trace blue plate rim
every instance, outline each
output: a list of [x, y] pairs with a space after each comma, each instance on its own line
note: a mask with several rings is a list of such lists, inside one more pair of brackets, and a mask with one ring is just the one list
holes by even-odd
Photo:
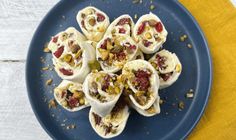
[[[205, 110], [208, 103], [210, 94], [211, 92], [213, 77], [213, 71], [212, 58], [210, 52], [209, 46], [205, 36], [201, 28], [197, 22], [197, 21], [187, 9], [177, 0], [172, 0], [175, 4], [189, 16], [192, 22], [195, 26], [199, 32], [203, 41], [204, 41], [206, 51], [209, 63], [209, 83], [207, 89], [206, 98], [203, 107], [198, 115], [191, 128], [187, 131], [183, 135], [179, 133], [181, 139], [185, 139], [192, 131], [196, 126], [200, 120]], [[29, 80], [27, 79], [31, 78], [28, 75], [29, 63], [29, 54], [31, 51], [34, 40], [36, 40], [36, 35], [46, 19], [47, 19], [51, 12], [55, 10], [64, 0], [61, 0], [52, 7], [47, 13], [41, 21], [36, 30], [31, 40], [27, 54], [27, 56], [25, 68], [25, 75], [27, 92], [29, 101], [33, 111], [38, 121], [42, 127], [52, 139], [56, 139], [53, 134], [49, 131], [45, 124], [44, 124], [40, 118], [40, 116], [36, 110], [36, 106], [33, 104], [32, 95], [30, 92], [29, 87]]]

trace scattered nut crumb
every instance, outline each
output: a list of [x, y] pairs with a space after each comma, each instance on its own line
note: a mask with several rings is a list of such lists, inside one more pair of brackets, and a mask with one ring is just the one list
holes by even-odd
[[63, 15], [62, 14], [62, 19], [66, 19], [67, 18]]
[[137, 4], [140, 3], [141, 5], [142, 1], [143, 0], [133, 0], [132, 2], [133, 4]]
[[68, 119], [64, 119], [63, 122], [66, 122], [67, 120]]
[[62, 122], [61, 126], [65, 126], [64, 122], [63, 124]]
[[148, 131], [145, 133], [148, 135], [151, 133]]
[[192, 48], [192, 45], [188, 43], [187, 46], [188, 48]]
[[71, 129], [75, 129], [76, 127], [76, 125], [74, 124], [73, 124], [66, 126], [67, 131], [68, 130]]
[[166, 112], [164, 113], [167, 115], [170, 113]]
[[190, 89], [186, 94], [186, 98], [193, 98], [194, 97], [194, 93], [193, 89]]
[[178, 105], [179, 109], [182, 110], [184, 109], [185, 105], [183, 101], [180, 101]]
[[165, 102], [161, 99], [159, 101], [160, 106], [161, 105]]
[[48, 43], [47, 42], [44, 46], [43, 52], [44, 51], [45, 53], [49, 53], [50, 51], [48, 47]]
[[155, 9], [155, 5], [151, 4], [153, 5], [150, 5], [150, 10], [154, 10]]
[[151, 5], [153, 2], [153, 0], [150, 0]]
[[138, 17], [138, 15], [136, 13], [134, 16], [134, 19], [137, 19]]
[[53, 81], [53, 79], [49, 79], [46, 81], [46, 85], [51, 85]]
[[42, 70], [47, 71], [45, 70], [49, 70], [49, 69], [48, 65], [47, 67], [43, 67]]
[[55, 114], [51, 114], [51, 115], [54, 119], [55, 115]]
[[58, 107], [57, 106], [57, 104], [55, 100], [55, 99], [51, 99], [48, 104], [49, 109], [54, 108]]
[[180, 37], [180, 41], [183, 42], [188, 38], [186, 34], [185, 34], [181, 36]]

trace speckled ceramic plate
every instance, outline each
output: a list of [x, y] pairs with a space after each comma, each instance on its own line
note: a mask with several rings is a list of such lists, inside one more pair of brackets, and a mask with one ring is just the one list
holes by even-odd
[[[126, 127], [122, 134], [114, 138], [123, 140], [140, 139], [152, 140], [163, 139], [184, 139], [191, 131], [197, 123], [203, 112], [209, 96], [211, 86], [212, 74], [211, 60], [206, 40], [200, 28], [189, 12], [180, 4], [175, 0], [154, 0], [155, 9], [151, 11], [158, 15], [162, 20], [166, 28], [169, 33], [167, 41], [164, 45], [165, 48], [177, 54], [183, 66], [183, 70], [181, 75], [175, 84], [168, 88], [160, 91], [160, 96], [165, 101], [161, 106], [161, 114], [153, 117], [147, 118], [140, 115], [133, 111], [130, 116]], [[47, 15], [40, 24], [33, 38], [29, 49], [26, 68], [26, 80], [28, 91], [28, 95], [33, 109], [40, 123], [50, 136], [54, 139], [79, 139], [84, 140], [101, 139], [93, 130], [89, 123], [88, 116], [88, 108], [84, 110], [74, 113], [67, 112], [60, 107], [56, 109], [48, 109], [48, 101], [53, 98], [52, 89], [62, 81], [54, 71], [41, 71], [42, 67], [49, 65], [52, 67], [51, 53], [43, 53], [43, 45], [50, 40], [51, 36], [65, 29], [70, 26], [80, 29], [76, 21], [76, 15], [79, 10], [87, 6], [92, 5], [106, 12], [109, 17], [112, 20], [122, 14], [130, 14], [133, 18], [136, 13], [139, 16], [150, 12], [150, 0], [145, 0], [140, 4], [133, 4], [131, 0], [61, 0]], [[185, 95], [189, 89], [194, 89], [194, 99], [185, 99]], [[185, 42], [180, 42], [179, 37], [184, 34], [187, 34], [188, 38]], [[53, 86], [46, 86], [45, 81], [51, 78], [53, 79]], [[68, 130], [65, 127], [71, 124], [75, 124], [77, 128]], [[184, 109], [180, 110], [177, 104], [182, 101], [185, 105]], [[188, 43], [192, 44], [192, 48], [187, 47]]]

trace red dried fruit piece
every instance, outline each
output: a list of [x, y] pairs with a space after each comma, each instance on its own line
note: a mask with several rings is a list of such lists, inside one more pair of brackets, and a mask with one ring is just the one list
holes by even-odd
[[101, 44], [100, 48], [103, 49], [107, 49], [107, 43], [108, 39], [104, 40], [105, 41]]
[[146, 91], [149, 87], [150, 86], [149, 79], [145, 77], [139, 77], [141, 78], [136, 78], [135, 80], [138, 84], [137, 89], [142, 91]]
[[122, 18], [124, 19], [120, 19], [120, 20], [116, 25], [116, 26], [119, 25], [129, 24], [130, 22], [130, 18]]
[[77, 106], [78, 102], [78, 100], [72, 97], [70, 97], [68, 101], [70, 107], [73, 108]]
[[66, 93], [64, 90], [61, 95], [61, 98], [65, 98], [64, 97]]
[[136, 48], [136, 46], [134, 45], [130, 45], [130, 47], [128, 48], [135, 50]]
[[161, 22], [157, 22], [157, 24], [155, 26], [156, 31], [158, 32], [162, 32], [163, 30], [163, 26]]
[[57, 43], [58, 40], [58, 36], [54, 37], [53, 36], [52, 41], [53, 43]]
[[148, 47], [153, 43], [147, 40], [143, 40], [143, 43], [145, 47]]
[[100, 13], [97, 13], [97, 21], [100, 22], [104, 21], [105, 20], [105, 16]]
[[148, 78], [152, 75], [146, 71], [142, 70], [139, 70], [135, 72], [135, 77], [140, 77], [138, 78], [142, 77], [147, 77]]
[[59, 69], [60, 72], [67, 76], [69, 76], [73, 75], [73, 72], [71, 70], [67, 70], [63, 68]]
[[58, 48], [58, 50], [53, 53], [55, 57], [59, 58], [62, 54], [64, 51], [64, 46], [62, 46]]
[[146, 22], [144, 22], [139, 26], [137, 34], [140, 35], [142, 32], [143, 34], [143, 30], [144, 32]]
[[110, 84], [110, 79], [113, 78], [109, 75], [106, 75], [104, 78], [104, 82], [102, 86], [102, 90], [105, 91], [106, 91], [106, 88], [107, 90]]
[[137, 89], [143, 91], [149, 90], [148, 89], [150, 85], [149, 78], [151, 75], [151, 74], [146, 71], [142, 70], [139, 70], [135, 72], [135, 82], [138, 83], [138, 86], [136, 86]]
[[95, 122], [95, 125], [100, 125], [102, 118], [98, 115], [93, 112], [92, 114], [93, 114]]
[[127, 31], [123, 28], [119, 28], [119, 33], [125, 34], [126, 32]]
[[165, 69], [167, 67], [164, 66], [166, 59], [165, 57], [162, 57], [158, 54], [156, 55], [158, 67], [162, 68], [160, 69]]
[[165, 81], [167, 81], [169, 79], [172, 74], [173, 73], [169, 73], [165, 74], [160, 74], [160, 77]]
[[120, 52], [116, 54], [117, 57], [119, 61], [124, 60], [126, 56], [127, 55], [123, 52]]

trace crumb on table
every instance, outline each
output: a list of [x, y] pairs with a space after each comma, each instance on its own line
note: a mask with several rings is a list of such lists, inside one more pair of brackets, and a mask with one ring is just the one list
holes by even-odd
[[49, 79], [46, 81], [46, 85], [51, 85], [53, 81], [53, 79]]

